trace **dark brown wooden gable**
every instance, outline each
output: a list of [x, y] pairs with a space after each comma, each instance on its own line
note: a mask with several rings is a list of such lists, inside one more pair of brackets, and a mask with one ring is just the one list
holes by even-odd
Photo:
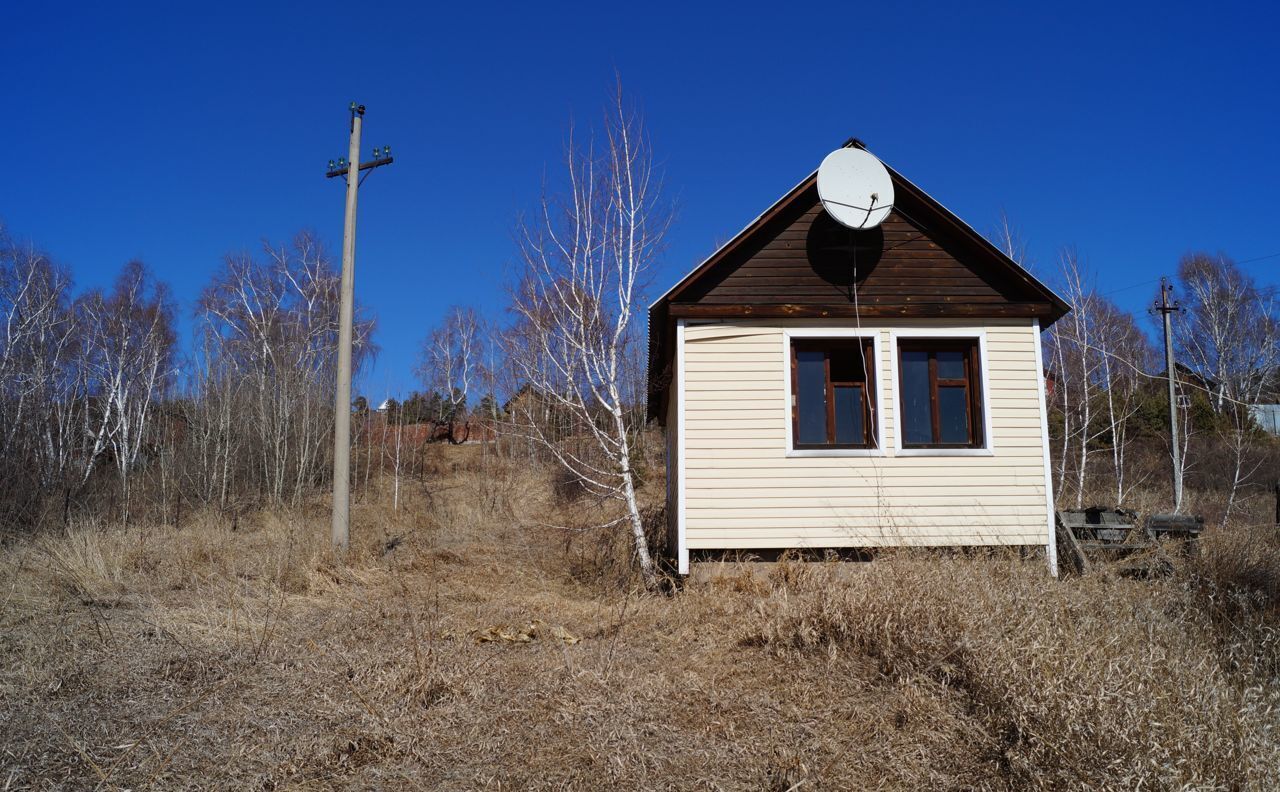
[[663, 422], [672, 386], [675, 324], [677, 320], [808, 317], [898, 318], [905, 317], [1035, 318], [1046, 328], [1070, 310], [1068, 305], [974, 230], [886, 164], [895, 188], [894, 210], [878, 229], [854, 234], [828, 218], [818, 199], [815, 174], [804, 180], [649, 308], [648, 415]]
[[842, 315], [856, 303], [863, 316], [1030, 315], [1046, 312], [1045, 296], [988, 264], [988, 256], [945, 227], [930, 227], [931, 208], [912, 201], [910, 194], [901, 196], [886, 221], [877, 228], [857, 233], [836, 223], [821, 207], [815, 185], [810, 183], [786, 206], [672, 298], [673, 315], [728, 315], [747, 305], [753, 315]]

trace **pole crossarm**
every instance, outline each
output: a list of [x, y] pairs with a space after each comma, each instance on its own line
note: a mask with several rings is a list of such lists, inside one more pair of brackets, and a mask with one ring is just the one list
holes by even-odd
[[[358, 167], [357, 171], [363, 171], [391, 164], [395, 159], [390, 156], [372, 160], [361, 163]], [[344, 166], [327, 170], [325, 175], [327, 179], [347, 175], [351, 170], [350, 166]]]

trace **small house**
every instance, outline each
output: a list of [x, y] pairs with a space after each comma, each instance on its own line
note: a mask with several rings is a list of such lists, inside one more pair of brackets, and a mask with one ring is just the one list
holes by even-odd
[[815, 174], [811, 173], [650, 306], [649, 413], [667, 429], [669, 548], [683, 574], [692, 557], [732, 550], [863, 549], [891, 546], [1032, 546], [1044, 549], [1056, 570], [1041, 331], [1068, 312], [1066, 303], [954, 214], [886, 164], [896, 195], [892, 212], [873, 230], [854, 231], [832, 220], [819, 201]]

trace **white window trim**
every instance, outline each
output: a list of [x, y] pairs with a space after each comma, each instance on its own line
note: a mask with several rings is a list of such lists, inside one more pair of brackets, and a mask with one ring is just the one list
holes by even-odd
[[[850, 457], [886, 457], [884, 443], [886, 429], [884, 405], [885, 385], [881, 370], [882, 356], [881, 333], [878, 329], [834, 328], [792, 328], [783, 330], [783, 349], [784, 413], [786, 458]], [[875, 382], [877, 448], [859, 449], [793, 449], [792, 392], [791, 349], [792, 339], [845, 339], [849, 338], [869, 338], [873, 340], [872, 369]]]
[[[895, 457], [959, 457], [994, 456], [995, 446], [991, 422], [990, 393], [986, 328], [914, 328], [910, 329], [894, 329], [890, 331], [891, 356], [890, 363], [896, 421], [894, 437]], [[984, 446], [980, 448], [902, 448], [904, 418], [901, 414], [901, 387], [899, 367], [899, 340], [903, 338], [946, 338], [977, 339], [979, 347]]]

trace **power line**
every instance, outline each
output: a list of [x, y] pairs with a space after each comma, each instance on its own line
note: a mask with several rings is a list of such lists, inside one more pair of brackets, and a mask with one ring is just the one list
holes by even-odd
[[1264, 260], [1273, 258], [1280, 257], [1280, 252], [1236, 262], [1238, 264], [1246, 264]]
[[[1100, 296], [1108, 296], [1152, 284], [1160, 282], [1161, 278], [1156, 278], [1105, 292]], [[1280, 252], [1270, 254], [1234, 262], [1237, 265], [1243, 265], [1280, 257]], [[1273, 291], [1280, 287], [1270, 286], [1272, 287], [1265, 287], [1264, 291], [1269, 290]]]
[[1108, 296], [1148, 285], [1160, 282], [1163, 278], [1156, 278], [1145, 281], [1103, 293], [1101, 296]]

